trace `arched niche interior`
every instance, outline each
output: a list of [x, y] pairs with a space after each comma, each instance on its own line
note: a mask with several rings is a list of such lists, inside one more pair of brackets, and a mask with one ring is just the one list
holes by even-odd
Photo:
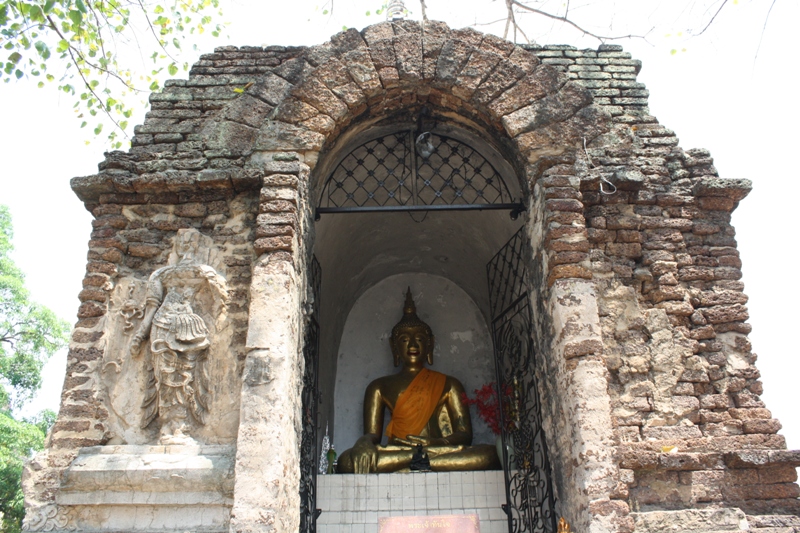
[[[339, 451], [351, 446], [354, 442], [342, 442], [336, 437], [334, 392], [336, 385], [360, 387], [357, 411], [362, 408], [364, 385], [351, 384], [338, 376], [340, 360], [357, 356], [340, 350], [345, 325], [355, 304], [367, 291], [394, 276], [415, 274], [428, 275], [427, 281], [440, 279], [442, 289], [451, 285], [464, 293], [479, 312], [486, 331], [490, 331], [489, 295], [485, 266], [498, 251], [523, 225], [523, 217], [513, 221], [508, 210], [480, 211], [377, 212], [323, 214], [315, 224], [314, 253], [322, 266], [322, 290], [321, 295], [319, 389], [321, 402], [319, 411], [320, 435], [328, 428]], [[457, 139], [475, 150], [495, 167], [517, 201], [522, 201], [525, 195], [518, 172], [503, 154], [507, 150], [487, 133], [471, 124], [456, 123], [444, 117], [424, 125], [423, 130]], [[321, 156], [312, 179], [314, 195], [320, 195], [331, 173], [341, 161], [357, 147], [380, 136], [403, 131], [420, 132], [420, 122], [400, 119], [390, 120], [365, 122], [342, 133], [330, 149]], [[397, 308], [392, 325], [401, 317], [402, 295], [386, 293], [387, 305]], [[452, 332], [435, 331], [440, 351], [453, 349], [448, 340]], [[383, 356], [388, 358], [387, 372], [375, 375], [373, 379], [392, 371], [387, 338]], [[434, 282], [425, 289], [429, 294], [436, 289]], [[491, 349], [485, 352], [493, 365]], [[460, 379], [458, 371], [454, 369], [451, 374]], [[438, 368], [447, 374], [450, 369]], [[350, 427], [344, 434], [353, 434]], [[447, 312], [458, 313], [458, 308]]]

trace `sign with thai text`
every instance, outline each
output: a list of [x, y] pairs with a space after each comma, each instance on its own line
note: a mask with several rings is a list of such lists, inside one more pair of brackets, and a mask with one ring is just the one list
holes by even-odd
[[385, 517], [379, 518], [379, 533], [480, 533], [479, 526], [479, 519], [477, 514], [467, 514], [465, 515], [412, 516]]

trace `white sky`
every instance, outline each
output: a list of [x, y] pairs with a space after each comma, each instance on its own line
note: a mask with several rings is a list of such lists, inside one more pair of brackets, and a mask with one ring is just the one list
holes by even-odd
[[[632, 40], [619, 42], [645, 65], [639, 77], [651, 92], [650, 109], [663, 125], [676, 131], [683, 148], [709, 148], [722, 178], [752, 178], [755, 188], [734, 213], [753, 331], [750, 337], [759, 359], [767, 406], [782, 421], [790, 449], [800, 448], [800, 419], [794, 409], [794, 393], [800, 370], [800, 350], [795, 341], [800, 293], [794, 269], [798, 267], [796, 216], [800, 191], [800, 175], [791, 158], [798, 149], [792, 132], [800, 120], [797, 99], [796, 21], [800, 20], [800, 1], [776, 0], [757, 58], [756, 52], [770, 1], [730, 1], [706, 34], [692, 39], [673, 35], [692, 26], [697, 30], [710, 16], [698, 7], [686, 9], [687, 0], [571, 0], [571, 16], [600, 34], [643, 33], [656, 26], [646, 41]], [[10, 205], [15, 225], [15, 260], [27, 275], [27, 284], [34, 298], [74, 323], [84, 270], [91, 218], [69, 188], [69, 178], [95, 173], [103, 151], [102, 139], [85, 146], [86, 133], [73, 117], [72, 100], [50, 88], [38, 90], [33, 83], [23, 82], [0, 86], [3, 126], [0, 130], [0, 203]], [[383, 20], [382, 16], [364, 14], [381, 6], [376, 0], [336, 0], [332, 16], [320, 14], [331, 6], [308, 0], [290, 2], [222, 0], [228, 27], [225, 37], [199, 43], [205, 53], [220, 45], [321, 44], [345, 25], [358, 28]], [[429, 17], [456, 28], [504, 18], [504, 2], [497, 0], [427, 0]], [[556, 21], [535, 22], [525, 15], [520, 20], [528, 36], [543, 44], [566, 44], [595, 48], [599, 44]], [[66, 357], [62, 352], [46, 366], [43, 391], [27, 412], [32, 413], [46, 407], [57, 410]], [[552, 12], [564, 4], [560, 1], [541, 1], [539, 5]], [[502, 24], [477, 26], [478, 30], [502, 33]], [[418, 12], [417, 3], [407, 0], [405, 5]], [[143, 110], [130, 124], [142, 123]], [[670, 49], [687, 50], [670, 55]]]

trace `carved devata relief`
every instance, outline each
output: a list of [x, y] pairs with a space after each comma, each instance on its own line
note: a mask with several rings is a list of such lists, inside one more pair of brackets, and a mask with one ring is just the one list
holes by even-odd
[[[112, 444], [144, 444], [157, 440], [159, 444], [191, 444], [197, 442], [224, 442], [233, 436], [228, 420], [235, 409], [235, 387], [231, 369], [236, 366], [230, 354], [230, 332], [227, 326], [226, 305], [228, 301], [227, 283], [221, 272], [221, 259], [211, 240], [194, 229], [178, 230], [168, 265], [154, 271], [146, 282], [130, 278], [122, 279], [114, 291], [110, 345], [106, 350], [103, 372], [108, 402], [113, 413], [109, 421]], [[216, 402], [222, 412], [212, 413], [213, 390], [223, 395]]]

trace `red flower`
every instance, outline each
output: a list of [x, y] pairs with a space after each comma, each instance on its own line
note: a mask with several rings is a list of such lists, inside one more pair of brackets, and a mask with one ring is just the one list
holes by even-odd
[[462, 395], [462, 401], [467, 405], [475, 405], [479, 416], [486, 424], [495, 435], [501, 434], [500, 419], [500, 405], [497, 394], [495, 382], [491, 382], [474, 391], [475, 395], [475, 399], [470, 399], [464, 392]]

